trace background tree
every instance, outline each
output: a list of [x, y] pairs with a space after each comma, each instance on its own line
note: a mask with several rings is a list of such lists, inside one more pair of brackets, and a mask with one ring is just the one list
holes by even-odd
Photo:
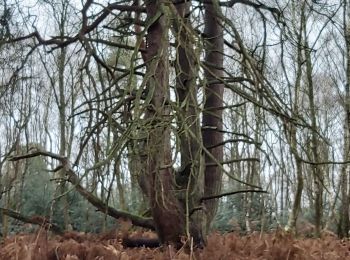
[[[1, 128], [7, 135], [1, 142], [1, 190], [8, 202], [0, 206], [31, 215], [33, 211], [16, 201], [16, 194], [26, 194], [31, 172], [29, 158], [38, 156], [56, 174], [55, 178], [61, 185], [61, 191], [52, 195], [52, 202], [59, 198], [65, 200], [65, 228], [78, 228], [75, 219], [90, 219], [90, 208], [84, 212], [68, 206], [70, 196], [75, 197], [75, 203], [84, 206], [83, 198], [99, 210], [102, 220], [105, 216], [129, 218], [135, 225], [156, 229], [161, 241], [181, 244], [180, 236], [193, 237], [196, 245], [202, 245], [214, 221], [217, 225], [237, 214], [239, 228], [247, 232], [287, 224], [287, 229], [295, 229], [299, 215], [313, 222], [316, 235], [320, 235], [322, 228], [337, 225], [346, 235], [348, 186], [347, 178], [346, 125], [341, 123], [346, 112], [346, 89], [340, 82], [346, 82], [346, 66], [329, 66], [324, 64], [337, 64], [337, 55], [346, 50], [346, 33], [341, 44], [335, 40], [339, 25], [346, 32], [346, 1], [335, 1], [333, 5], [311, 1], [117, 1], [110, 3], [88, 0], [81, 5], [63, 1], [43, 1], [31, 7], [8, 0], [0, 16], [6, 28], [1, 31], [0, 51], [4, 54], [1, 63]], [[34, 18], [40, 8], [46, 8], [51, 15]], [[257, 194], [263, 188], [269, 191], [269, 195]], [[23, 15], [26, 7], [33, 15]], [[31, 142], [41, 145], [30, 149]], [[101, 226], [106, 227], [108, 222], [106, 217]], [[50, 177], [42, 182], [52, 184]], [[13, 185], [18, 180], [22, 180], [21, 185]]]

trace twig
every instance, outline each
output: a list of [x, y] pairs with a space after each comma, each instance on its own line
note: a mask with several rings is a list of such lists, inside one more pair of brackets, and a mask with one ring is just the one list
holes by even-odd
[[223, 193], [209, 196], [202, 197], [200, 201], [201, 202], [208, 200], [220, 198], [226, 196], [233, 195], [241, 193], [254, 193], [252, 192], [261, 193], [268, 193], [267, 191], [263, 190], [251, 189], [247, 189], [249, 190], [241, 190], [230, 192]]

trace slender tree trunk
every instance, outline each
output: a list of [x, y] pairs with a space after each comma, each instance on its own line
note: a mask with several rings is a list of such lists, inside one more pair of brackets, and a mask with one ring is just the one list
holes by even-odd
[[125, 186], [123, 182], [122, 181], [122, 174], [120, 170], [120, 160], [119, 158], [114, 160], [114, 172], [117, 184], [118, 195], [119, 201], [119, 208], [122, 210], [127, 210], [127, 206], [125, 197], [124, 186]]
[[297, 185], [296, 190], [294, 197], [292, 209], [291, 213], [289, 215], [288, 222], [286, 228], [287, 231], [291, 230], [295, 230], [298, 217], [301, 207], [301, 200], [303, 188], [303, 183], [302, 162], [298, 154], [297, 149], [296, 127], [292, 125], [291, 130], [291, 134], [290, 138], [291, 140], [290, 147], [295, 160], [296, 166]]
[[320, 161], [318, 152], [319, 148], [319, 141], [317, 135], [317, 117], [315, 104], [314, 97], [314, 90], [313, 83], [312, 72], [311, 51], [309, 47], [306, 32], [306, 22], [303, 29], [304, 37], [304, 41], [306, 65], [307, 88], [309, 101], [311, 122], [311, 150], [312, 158], [315, 163], [312, 167], [313, 175], [313, 179], [315, 186], [315, 235], [320, 237], [322, 227], [323, 211], [323, 195], [324, 175], [322, 167], [316, 164]]
[[[296, 191], [294, 195], [292, 210], [289, 216], [286, 228], [287, 231], [296, 231], [296, 224], [301, 207], [301, 200], [304, 183], [302, 169], [302, 161], [299, 154], [297, 144], [298, 146], [297, 133], [297, 127], [291, 122], [289, 128], [287, 123], [284, 125], [285, 129], [286, 137], [289, 143], [290, 149], [295, 161], [296, 167], [297, 184]], [[293, 116], [297, 118], [299, 115], [299, 104], [301, 84], [302, 72], [302, 65], [303, 61], [302, 52], [302, 30], [305, 19], [301, 17], [300, 25], [300, 29], [298, 34], [297, 65], [297, 70], [295, 83], [294, 88], [294, 98], [293, 111], [292, 109]], [[303, 5], [304, 10], [305, 5]]]
[[[67, 136], [66, 111], [67, 107], [66, 100], [65, 75], [67, 55], [67, 48], [61, 48], [57, 58], [58, 88], [57, 103], [59, 114], [59, 141], [60, 139], [59, 154], [62, 156], [67, 156]], [[60, 201], [62, 204], [63, 209], [63, 214], [64, 226], [67, 230], [71, 228], [70, 222], [69, 209], [69, 205], [66, 194], [67, 189], [67, 185], [65, 181], [61, 181], [58, 188], [59, 190]], [[67, 20], [67, 16], [66, 9], [69, 3], [65, 2], [62, 2], [61, 5], [62, 10], [60, 14], [60, 20], [56, 22], [58, 22], [60, 36], [62, 39], [65, 35], [65, 28]], [[64, 180], [66, 176], [64, 170], [58, 171], [59, 178]], [[55, 87], [54, 85], [51, 87]]]
[[141, 181], [142, 175], [144, 178], [144, 174], [142, 171], [141, 162], [141, 158], [139, 152], [134, 149], [134, 146], [138, 146], [133, 143], [132, 143], [128, 145], [128, 162], [131, 181], [131, 202], [132, 208], [139, 207], [143, 207], [138, 209], [139, 212], [145, 211], [147, 207], [149, 207], [150, 206], [146, 203], [146, 197], [148, 193], [149, 195], [149, 188], [143, 187], [145, 188], [141, 188], [144, 192], [140, 193], [140, 191], [140, 187], [144, 186], [142, 185], [147, 185], [146, 181], [141, 182], [140, 179]]
[[[66, 143], [67, 145], [66, 136], [67, 136], [66, 131], [66, 111], [65, 88], [64, 77], [65, 71], [66, 53], [66, 49], [62, 48], [58, 58], [58, 74], [59, 82], [58, 80], [59, 88], [59, 93], [58, 108], [59, 112], [60, 140], [60, 147], [59, 154], [66, 157]], [[63, 209], [63, 213], [64, 225], [65, 229], [70, 229], [69, 205], [67, 200], [67, 196], [65, 194], [67, 189], [66, 185], [68, 185], [63, 181], [59, 185], [60, 195], [63, 195], [60, 200], [62, 203]], [[63, 180], [65, 178], [65, 173], [63, 169], [58, 173]], [[64, 31], [62, 31], [62, 35], [64, 35]]]
[[[1, 210], [2, 223], [2, 234], [3, 238], [6, 238], [8, 236], [9, 228], [9, 217], [5, 214], [2, 213], [2, 211]], [[10, 201], [11, 193], [9, 190], [8, 193], [7, 191], [3, 197], [5, 202], [4, 208], [10, 208]]]
[[[344, 129], [344, 146], [343, 153], [344, 161], [348, 161], [350, 158], [350, 85], [349, 87], [350, 81], [350, 34], [348, 22], [348, 16], [349, 18], [347, 2], [346, 0], [344, 3], [344, 12], [343, 16], [344, 24], [344, 32], [346, 48], [346, 84], [345, 89], [344, 108], [345, 112]], [[338, 232], [339, 237], [348, 237], [350, 228], [349, 213], [349, 186], [348, 165], [344, 164], [341, 169], [341, 195], [340, 218]]]

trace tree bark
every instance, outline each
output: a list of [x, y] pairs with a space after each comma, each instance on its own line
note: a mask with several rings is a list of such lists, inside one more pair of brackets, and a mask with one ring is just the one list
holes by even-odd
[[313, 160], [316, 164], [312, 166], [313, 175], [313, 179], [315, 186], [315, 234], [318, 238], [320, 236], [322, 227], [323, 211], [323, 195], [324, 175], [323, 170], [321, 166], [317, 164], [319, 161], [319, 156], [318, 152], [319, 148], [319, 140], [317, 136], [317, 117], [315, 104], [314, 97], [314, 91], [312, 73], [311, 50], [308, 43], [306, 32], [306, 22], [303, 29], [304, 37], [304, 46], [305, 56], [306, 62], [307, 92], [309, 100], [311, 123], [311, 152]]
[[[200, 115], [197, 98], [198, 87], [196, 81], [199, 70], [198, 58], [195, 49], [194, 33], [190, 19], [190, 1], [182, 4], [178, 4], [174, 12], [174, 16], [178, 17], [174, 24], [177, 40], [177, 58], [175, 66], [177, 76], [176, 91], [178, 101], [180, 109], [177, 113], [179, 129], [178, 133], [178, 137], [180, 141], [181, 165], [180, 171], [177, 171], [176, 182], [179, 193], [178, 197], [180, 200], [184, 209], [186, 220], [186, 231], [187, 237], [192, 236], [196, 244], [201, 244], [205, 243], [206, 229], [206, 218], [200, 201], [204, 194], [204, 158], [202, 154], [202, 138], [199, 115]], [[192, 211], [199, 208], [202, 210]]]
[[173, 243], [177, 245], [181, 245], [181, 238], [185, 233], [185, 222], [183, 209], [176, 197], [174, 178], [172, 167], [172, 160], [170, 138], [170, 124], [169, 75], [169, 63], [168, 52], [169, 42], [168, 37], [169, 23], [170, 21], [164, 5], [161, 1], [145, 1], [147, 17], [155, 17], [161, 12], [160, 16], [154, 23], [149, 26], [147, 34], [147, 43], [146, 56], [148, 64], [147, 68], [147, 72], [150, 76], [147, 83], [149, 89], [153, 90], [153, 95], [150, 103], [147, 109], [145, 117], [148, 122], [147, 128], [148, 136], [146, 144], [146, 163], [145, 167], [147, 170], [146, 174], [150, 184], [150, 188], [149, 195], [152, 214], [157, 232], [161, 243]]
[[[289, 128], [287, 122], [284, 126], [287, 140], [288, 140], [291, 152], [294, 158], [296, 165], [297, 187], [294, 196], [292, 210], [289, 216], [288, 221], [286, 227], [286, 231], [295, 231], [298, 217], [301, 207], [301, 200], [304, 184], [302, 168], [302, 162], [300, 154], [299, 155], [297, 144], [298, 144], [297, 135], [297, 127], [291, 122]], [[303, 59], [302, 54], [302, 32], [303, 24], [305, 19], [301, 16], [300, 25], [300, 30], [297, 36], [298, 40], [297, 53], [297, 67], [296, 78], [294, 86], [294, 102], [292, 112], [294, 117], [297, 118], [299, 115], [299, 103], [301, 86], [302, 70]], [[305, 3], [302, 8], [304, 9]]]
[[[204, 18], [205, 51], [205, 78], [207, 83], [204, 89], [204, 109], [202, 123], [203, 130], [202, 131], [204, 147], [211, 153], [215, 160], [206, 154], [205, 157], [205, 163], [207, 166], [205, 169], [205, 183], [204, 194], [208, 196], [219, 193], [221, 189], [222, 172], [221, 167], [216, 162], [223, 162], [223, 146], [218, 144], [223, 142], [223, 133], [221, 131], [223, 127], [222, 116], [223, 96], [224, 86], [222, 83], [212, 83], [223, 77], [223, 47], [224, 43], [223, 34], [223, 29], [220, 18], [221, 10], [217, 1], [212, 0], [203, 5], [205, 11]], [[207, 216], [207, 227], [209, 227], [215, 216], [218, 205], [218, 200], [205, 201]]]

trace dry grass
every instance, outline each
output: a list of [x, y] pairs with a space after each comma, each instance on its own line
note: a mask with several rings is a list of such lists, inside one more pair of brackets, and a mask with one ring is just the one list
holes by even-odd
[[[350, 259], [350, 241], [340, 240], [331, 235], [327, 235], [320, 239], [304, 238], [297, 239], [290, 235], [279, 232], [271, 234], [254, 234], [247, 236], [242, 236], [232, 233], [223, 235], [216, 233], [211, 234], [208, 239], [208, 244], [206, 248], [191, 250], [189, 248], [177, 250], [171, 247], [158, 248], [154, 249], [146, 248], [123, 248], [119, 233], [114, 231], [101, 235], [96, 235], [73, 232], [66, 233], [62, 236], [49, 236], [45, 230], [39, 230], [37, 234], [25, 235], [18, 235], [8, 238], [0, 244], [0, 259], [37, 260], [51, 259], [74, 260], [80, 259], [93, 260], [110, 260], [119, 259], [123, 260], [150, 259], [224, 259], [247, 259], [251, 260], [258, 259], [295, 259], [316, 260]], [[142, 235], [145, 237], [154, 237], [154, 234], [147, 232], [142, 234], [133, 234], [138, 236]]]

